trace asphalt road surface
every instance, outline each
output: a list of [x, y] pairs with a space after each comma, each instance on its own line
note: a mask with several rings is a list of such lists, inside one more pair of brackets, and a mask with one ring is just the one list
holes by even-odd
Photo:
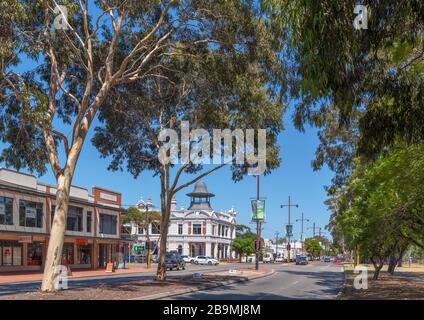
[[[71, 289], [76, 288], [98, 286], [102, 284], [111, 284], [131, 281], [150, 280], [155, 276], [157, 265], [153, 264], [151, 268], [152, 272], [148, 272], [127, 274], [116, 274], [111, 276], [107, 275], [103, 276], [90, 277], [75, 279], [70, 278], [68, 281], [68, 288]], [[175, 271], [167, 271], [168, 277], [171, 277], [185, 275], [189, 275], [199, 271], [205, 272], [210, 271], [227, 270], [231, 268], [244, 267], [252, 267], [254, 264], [227, 264], [215, 266], [186, 264], [186, 270]], [[30, 282], [24, 282], [0, 284], [0, 300], [1, 296], [16, 293], [36, 291], [41, 287], [41, 281], [34, 281]]]
[[305, 266], [301, 265], [297, 266], [293, 264], [288, 265], [274, 264], [265, 267], [271, 267], [275, 270], [274, 274], [263, 278], [208, 290], [166, 298], [166, 299], [181, 300], [193, 299], [196, 300], [278, 300], [301, 299], [335, 299], [342, 286], [344, 277], [340, 266], [330, 263], [314, 262]]

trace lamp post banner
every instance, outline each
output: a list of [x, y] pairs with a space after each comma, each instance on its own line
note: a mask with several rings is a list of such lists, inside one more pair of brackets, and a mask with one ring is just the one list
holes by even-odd
[[292, 237], [293, 235], [293, 225], [291, 224], [287, 224], [286, 227], [286, 237]]
[[252, 214], [252, 221], [264, 221], [265, 219], [265, 200], [260, 200], [254, 199], [256, 200], [251, 200]]

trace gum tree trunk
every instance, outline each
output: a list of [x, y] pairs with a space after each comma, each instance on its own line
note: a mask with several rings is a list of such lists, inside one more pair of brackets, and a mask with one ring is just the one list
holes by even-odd
[[167, 241], [169, 222], [170, 208], [167, 203], [166, 208], [162, 209], [161, 224], [161, 233], [159, 253], [158, 265], [156, 277], [156, 280], [162, 281], [166, 280], [166, 270], [165, 259], [167, 248]]
[[67, 217], [71, 185], [76, 165], [83, 143], [85, 136], [76, 138], [73, 146], [68, 155], [65, 168], [59, 171], [56, 177], [57, 181], [56, 202], [55, 214], [51, 231], [46, 258], [41, 289], [42, 292], [54, 292], [58, 290], [55, 286], [55, 280], [58, 275], [56, 268], [61, 265], [62, 254]]
[[44, 292], [49, 292], [58, 291], [55, 287], [55, 279], [58, 275], [56, 273], [56, 267], [61, 265], [61, 261], [67, 215], [69, 203], [69, 198], [71, 182], [71, 177], [63, 175], [58, 177], [58, 180], [56, 196], [56, 205], [53, 223], [50, 236], [47, 253], [41, 290]]

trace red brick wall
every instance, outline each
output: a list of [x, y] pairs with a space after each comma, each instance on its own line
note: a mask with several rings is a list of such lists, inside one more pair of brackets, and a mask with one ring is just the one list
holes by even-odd
[[[96, 203], [100, 203], [116, 205], [121, 206], [122, 200], [121, 201], [122, 198], [121, 193], [115, 192], [97, 187], [93, 187], [92, 190], [92, 194]], [[109, 195], [114, 196], [116, 197], [116, 201], [111, 200], [102, 198], [100, 196], [101, 193]]]

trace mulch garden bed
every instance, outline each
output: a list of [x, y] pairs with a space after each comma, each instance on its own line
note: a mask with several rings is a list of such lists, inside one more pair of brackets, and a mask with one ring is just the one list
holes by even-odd
[[346, 275], [346, 285], [341, 295], [340, 299], [345, 300], [408, 300], [413, 299], [424, 300], [424, 281], [417, 281], [417, 280], [404, 277], [396, 276], [396, 274], [393, 276], [387, 273], [383, 272], [380, 275], [378, 280], [372, 280], [373, 273], [369, 274], [368, 289], [356, 289], [353, 285], [356, 274], [348, 273]]

